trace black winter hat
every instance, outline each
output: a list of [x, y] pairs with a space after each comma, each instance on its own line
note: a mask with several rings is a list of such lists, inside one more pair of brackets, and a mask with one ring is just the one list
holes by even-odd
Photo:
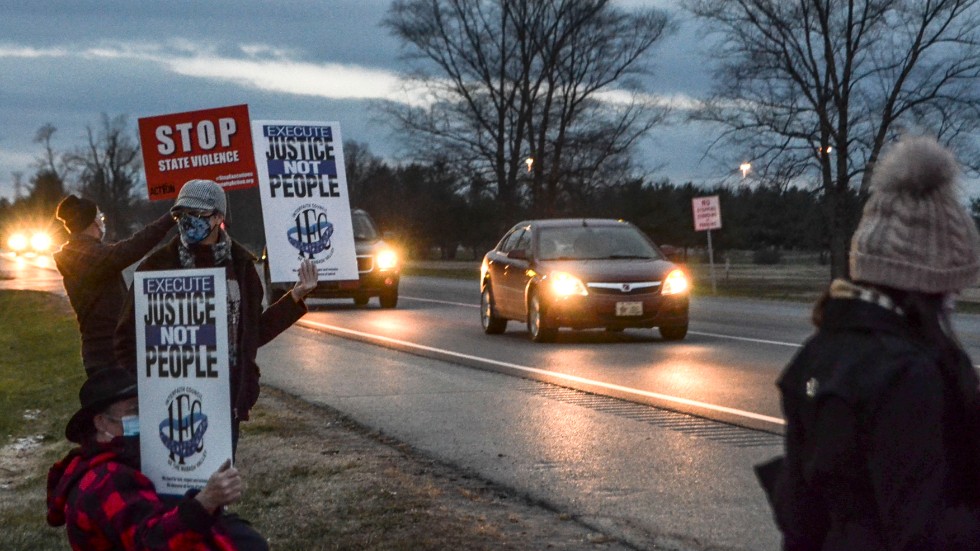
[[56, 215], [70, 233], [74, 233], [82, 231], [88, 227], [95, 219], [98, 209], [96, 203], [88, 199], [78, 197], [74, 195], [67, 195], [59, 204], [57, 208]]
[[137, 396], [137, 382], [135, 378], [129, 371], [117, 368], [106, 368], [96, 372], [89, 377], [82, 386], [79, 392], [79, 398], [81, 407], [72, 417], [66, 426], [65, 435], [68, 440], [77, 443], [81, 443], [85, 436], [93, 431], [93, 418], [113, 404], [119, 401]]

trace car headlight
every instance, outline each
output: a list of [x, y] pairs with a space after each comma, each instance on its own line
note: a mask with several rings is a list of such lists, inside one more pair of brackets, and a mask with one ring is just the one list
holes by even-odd
[[30, 239], [30, 244], [33, 251], [41, 253], [46, 252], [52, 247], [52, 239], [47, 233], [41, 232], [35, 232]]
[[582, 281], [576, 277], [566, 272], [552, 272], [548, 279], [552, 293], [559, 297], [564, 297], [576, 295], [584, 296], [588, 295], [588, 291]]
[[687, 292], [689, 289], [690, 285], [686, 275], [680, 269], [676, 269], [671, 271], [664, 280], [661, 291], [662, 295], [672, 295]]
[[18, 232], [11, 235], [8, 239], [8, 246], [12, 251], [17, 252], [21, 252], [27, 249], [29, 241], [26, 235]]
[[396, 268], [398, 261], [398, 257], [395, 251], [388, 249], [377, 252], [376, 259], [376, 263], [379, 270], [390, 270]]

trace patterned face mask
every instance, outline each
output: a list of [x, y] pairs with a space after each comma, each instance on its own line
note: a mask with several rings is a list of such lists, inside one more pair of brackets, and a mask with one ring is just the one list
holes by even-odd
[[178, 229], [183, 243], [188, 246], [198, 244], [207, 237], [213, 229], [210, 222], [211, 216], [197, 216], [186, 213], [181, 215], [178, 221]]

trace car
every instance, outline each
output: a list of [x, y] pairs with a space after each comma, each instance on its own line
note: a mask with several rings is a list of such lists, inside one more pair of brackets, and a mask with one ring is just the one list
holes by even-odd
[[[372, 297], [378, 297], [381, 308], [396, 308], [398, 301], [398, 293], [401, 267], [399, 255], [394, 247], [383, 239], [370, 215], [364, 210], [355, 208], [350, 211], [357, 259], [358, 279], [346, 281], [320, 281], [309, 296], [313, 298], [336, 299], [351, 298], [357, 306], [366, 306]], [[270, 290], [269, 301], [275, 301], [291, 288], [291, 284], [271, 283], [268, 262], [265, 262], [264, 273], [266, 288]]]
[[36, 228], [27, 228], [9, 231], [6, 242], [7, 246], [7, 250], [17, 255], [32, 256], [49, 253], [53, 245], [53, 239], [50, 232], [44, 229]]
[[494, 249], [485, 254], [481, 266], [481, 324], [486, 334], [502, 334], [510, 320], [525, 322], [533, 342], [548, 342], [554, 340], [559, 329], [566, 326], [575, 329], [602, 328], [611, 331], [621, 331], [627, 328], [658, 328], [663, 340], [682, 340], [688, 332], [690, 279], [678, 265], [670, 261], [639, 228], [622, 219], [545, 219], [520, 222], [507, 231]]

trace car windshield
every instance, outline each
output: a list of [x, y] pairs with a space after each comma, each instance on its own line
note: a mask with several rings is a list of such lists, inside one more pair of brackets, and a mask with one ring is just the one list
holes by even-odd
[[352, 212], [352, 224], [355, 241], [373, 241], [378, 239], [378, 232], [376, 228], [368, 215], [363, 212], [355, 212]]
[[541, 260], [631, 259], [662, 259], [661, 255], [635, 227], [624, 226], [585, 226], [551, 227], [542, 228], [539, 233], [537, 258]]

